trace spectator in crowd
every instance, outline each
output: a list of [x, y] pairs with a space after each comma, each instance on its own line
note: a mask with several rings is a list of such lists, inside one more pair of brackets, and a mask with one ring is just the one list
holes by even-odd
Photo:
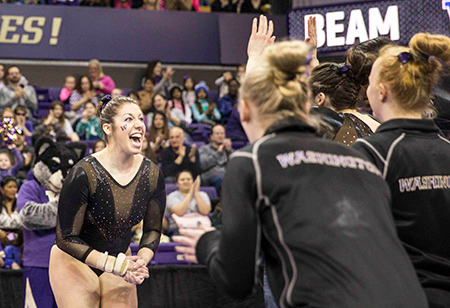
[[87, 102], [85, 105], [82, 119], [78, 123], [76, 129], [77, 134], [79, 135], [80, 139], [85, 140], [97, 140], [103, 138], [103, 134], [102, 129], [100, 126], [100, 120], [97, 115], [96, 108], [95, 104], [91, 102]]
[[112, 99], [117, 97], [122, 96], [124, 95], [123, 90], [118, 88], [114, 88], [116, 89], [113, 89], [111, 93], [111, 97]]
[[153, 97], [155, 96], [154, 89], [154, 83], [155, 83], [153, 78], [150, 77], [145, 80], [144, 86], [142, 90], [138, 92], [139, 101], [140, 103], [140, 107], [144, 115], [147, 115], [151, 110]]
[[228, 120], [226, 127], [226, 134], [227, 138], [229, 138], [233, 141], [241, 141], [248, 142], [248, 138], [241, 124], [239, 111], [236, 107], [235, 109], [233, 109]]
[[143, 0], [143, 4], [141, 8], [143, 10], [159, 10], [160, 8], [159, 4], [159, 0]]
[[174, 83], [169, 89], [170, 100], [167, 102], [168, 106], [171, 110], [175, 108], [180, 110], [183, 114], [183, 119], [186, 125], [188, 125], [192, 123], [192, 111], [190, 106], [184, 101], [183, 102], [182, 95], [183, 88], [181, 85]]
[[358, 97], [360, 86], [355, 80], [353, 71], [349, 64], [322, 63], [314, 68], [309, 79], [309, 85], [313, 95], [315, 102], [318, 106], [311, 108], [311, 113], [319, 115], [322, 120], [330, 126], [331, 134], [330, 138], [345, 145], [350, 146], [355, 142], [357, 138], [362, 138], [371, 135], [378, 127], [380, 123], [369, 114], [362, 113], [357, 110], [359, 103]]
[[[0, 152], [0, 179], [7, 176], [16, 176], [17, 172], [21, 167], [23, 163], [23, 159], [21, 154], [14, 144], [12, 144], [7, 146], [7, 149], [2, 149]], [[13, 154], [15, 158], [15, 161], [12, 157], [11, 154]]]
[[100, 140], [95, 141], [92, 147], [92, 154], [95, 153], [96, 153], [102, 150], [106, 147], [106, 142], [104, 140], [100, 139]]
[[244, 77], [246, 72], [246, 64], [242, 64], [237, 66], [237, 71], [236, 78], [239, 83], [242, 83]]
[[215, 80], [215, 85], [218, 87], [219, 91], [219, 98], [223, 97], [224, 95], [228, 93], [228, 83], [233, 77], [232, 73], [228, 71], [226, 72], [224, 72], [223, 75]]
[[222, 123], [226, 124], [231, 113], [233, 109], [237, 107], [238, 101], [238, 93], [240, 85], [236, 78], [232, 78], [228, 83], [228, 94], [226, 94], [222, 97], [219, 99], [218, 108], [222, 116]]
[[167, 118], [165, 114], [159, 111], [155, 111], [151, 125], [149, 129], [148, 136], [149, 150], [153, 154], [148, 158], [152, 159], [155, 163], [159, 163], [161, 160], [161, 154], [163, 150], [169, 146], [168, 139], [169, 141], [169, 130], [168, 125]]
[[157, 93], [153, 98], [152, 103], [152, 107], [151, 111], [147, 115], [147, 123], [152, 123], [154, 114], [157, 110], [165, 114], [167, 118], [169, 128], [176, 126], [185, 127], [185, 123], [183, 123], [184, 119], [184, 114], [178, 109], [170, 109], [167, 104], [167, 102], [163, 96]]
[[6, 83], [4, 87], [0, 91], [0, 107], [3, 109], [7, 107], [14, 109], [20, 105], [27, 107], [27, 117], [32, 119], [32, 112], [36, 110], [38, 106], [36, 93], [33, 87], [28, 85], [24, 85], [20, 83], [22, 76], [19, 67], [14, 65], [9, 67], [6, 71]]
[[165, 217], [167, 217], [169, 229], [174, 233], [177, 234], [178, 228], [172, 217], [172, 213], [178, 216], [183, 216], [192, 213], [198, 213], [207, 216], [211, 211], [211, 201], [207, 193], [200, 191], [201, 181], [198, 175], [195, 181], [191, 172], [187, 170], [183, 170], [176, 174], [175, 179], [178, 189], [168, 195], [166, 205], [166, 213]]
[[230, 139], [226, 139], [225, 134], [225, 128], [221, 124], [217, 124], [211, 128], [210, 143], [199, 148], [199, 154], [202, 172], [201, 178], [203, 183], [207, 186], [214, 186], [218, 194], [220, 195], [221, 187], [229, 157], [232, 152], [232, 144]]
[[193, 7], [193, 1], [195, 0], [166, 0], [164, 1], [165, 5], [165, 8], [168, 10], [174, 10], [187, 11], [191, 11]]
[[33, 130], [33, 124], [31, 120], [26, 118], [27, 112], [27, 111], [26, 107], [22, 106], [17, 106], [15, 110], [14, 111], [14, 117], [15, 123], [22, 131], [28, 143], [31, 144], [31, 138]]
[[65, 116], [64, 108], [64, 104], [62, 102], [58, 101], [54, 101], [50, 108], [50, 112], [51, 110], [53, 117], [52, 115], [53, 124], [57, 122], [59, 123], [64, 130], [71, 141], [79, 141], [79, 137], [77, 133], [75, 132], [74, 131], [70, 122]]
[[16, 175], [17, 179], [21, 181], [23, 181], [27, 179], [28, 173], [31, 169], [32, 164], [34, 160], [34, 149], [28, 143], [24, 135], [23, 131], [22, 131], [18, 133], [18, 136], [14, 143], [21, 154], [23, 159], [23, 163]]
[[34, 147], [36, 140], [43, 136], [48, 136], [52, 138], [54, 142], [64, 143], [70, 140], [69, 136], [66, 133], [64, 129], [56, 118], [53, 110], [50, 109], [48, 116], [44, 119], [42, 119], [42, 123], [40, 125], [36, 126], [33, 132], [32, 139], [32, 144]]
[[89, 77], [92, 82], [92, 84], [96, 93], [102, 95], [111, 94], [112, 90], [115, 89], [115, 84], [112, 78], [108, 76], [103, 73], [101, 65], [99, 61], [95, 59], [89, 61]]
[[4, 82], [5, 66], [2, 64], [0, 64], [0, 90], [5, 86]]
[[14, 111], [11, 108], [7, 107], [8, 108], [4, 108], [2, 112], [1, 116], [2, 122], [5, 118], [14, 119], [15, 119], [14, 115]]
[[270, 1], [268, 0], [243, 0], [240, 4], [240, 8], [237, 10], [241, 13], [262, 14], [271, 14], [271, 8]]
[[147, 66], [144, 78], [143, 78], [141, 83], [141, 87], [144, 88], [146, 80], [150, 78], [153, 79], [155, 85], [153, 91], [153, 93], [157, 94], [161, 94], [167, 97], [167, 91], [168, 87], [172, 84], [172, 76], [174, 75], [174, 71], [172, 67], [168, 67], [163, 73], [162, 67], [162, 63], [158, 60], [153, 60], [148, 63]]
[[130, 91], [130, 92], [128, 96], [138, 102], [139, 105], [140, 103], [140, 101], [138, 92], [134, 90]]
[[374, 115], [383, 122], [374, 135], [356, 141], [353, 148], [362, 152], [366, 158], [377, 166], [390, 187], [392, 196], [392, 204], [391, 208], [397, 229], [397, 233], [412, 261], [427, 296], [430, 307], [450, 307], [450, 250], [448, 245], [450, 214], [450, 141], [443, 137], [440, 130], [432, 120], [423, 118], [424, 110], [428, 109], [428, 104], [444, 66], [450, 64], [450, 37], [419, 33], [410, 40], [408, 47], [389, 45], [381, 49], [379, 57], [373, 64], [369, 79], [367, 94]]
[[215, 0], [211, 5], [211, 10], [214, 12], [224, 12], [237, 13], [237, 6], [239, 2], [239, 0]]
[[203, 123], [213, 125], [217, 122], [220, 122], [221, 118], [221, 114], [217, 108], [216, 104], [208, 99], [209, 93], [209, 89], [205, 82], [199, 82], [195, 87], [196, 94], [197, 100], [192, 107], [192, 111], [194, 119], [199, 123]]
[[70, 96], [75, 89], [76, 85], [76, 78], [73, 76], [67, 76], [65, 79], [64, 87], [62, 89], [59, 96], [61, 102], [65, 102], [68, 101]]
[[16, 196], [18, 189], [16, 179], [12, 176], [5, 176], [0, 183], [1, 200], [0, 211], [0, 242], [4, 249], [4, 267], [8, 269], [21, 269], [21, 246], [23, 242], [22, 229], [22, 222], [19, 214], [17, 210], [17, 203]]
[[95, 104], [97, 104], [99, 100], [97, 96], [92, 82], [88, 76], [81, 76], [78, 80], [76, 87], [69, 99], [70, 108], [72, 112], [69, 118], [73, 124], [76, 120], [81, 118], [84, 110], [84, 106], [86, 102], [91, 101]]
[[162, 169], [166, 183], [173, 183], [175, 180], [175, 175], [182, 170], [188, 170], [192, 172], [193, 176], [198, 176], [201, 172], [201, 168], [199, 156], [196, 145], [190, 146], [184, 144], [184, 134], [182, 129], [178, 127], [173, 127], [169, 133], [170, 146], [163, 150], [161, 156]]
[[187, 103], [191, 108], [193, 104], [194, 104], [196, 100], [196, 96], [194, 87], [195, 85], [195, 81], [190, 75], [186, 75], [183, 79], [183, 83], [184, 89], [182, 93], [182, 97], [183, 101]]

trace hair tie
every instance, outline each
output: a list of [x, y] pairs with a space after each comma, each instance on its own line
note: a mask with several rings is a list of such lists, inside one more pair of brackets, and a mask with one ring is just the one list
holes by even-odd
[[309, 65], [313, 58], [312, 54], [311, 53], [309, 54], [308, 55], [306, 59], [306, 65]]
[[183, 78], [184, 82], [185, 81], [189, 78], [191, 78], [191, 75], [185, 75]]
[[336, 71], [340, 76], [344, 75], [349, 78], [354, 79], [355, 79], [353, 74], [351, 70], [350, 71], [351, 65], [349, 64], [343, 63], [339, 63], [341, 64], [335, 65], [333, 64], [330, 68], [331, 70]]
[[408, 52], [403, 52], [398, 55], [398, 59], [402, 64], [406, 64], [407, 62], [411, 61], [411, 57], [412, 58], [410, 53]]
[[111, 101], [111, 96], [109, 95], [104, 96], [101, 100], [102, 104], [102, 109], [104, 109], [107, 104]]

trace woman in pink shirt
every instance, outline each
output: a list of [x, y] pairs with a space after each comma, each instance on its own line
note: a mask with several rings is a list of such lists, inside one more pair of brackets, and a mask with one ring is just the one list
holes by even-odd
[[97, 94], [105, 95], [107, 94], [111, 94], [112, 90], [115, 89], [115, 84], [112, 78], [108, 76], [103, 73], [101, 65], [99, 61], [95, 59], [89, 61], [89, 77], [92, 82]]

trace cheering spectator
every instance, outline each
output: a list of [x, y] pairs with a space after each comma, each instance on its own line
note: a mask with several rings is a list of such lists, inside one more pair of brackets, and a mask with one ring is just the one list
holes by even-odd
[[79, 135], [80, 139], [85, 140], [97, 140], [102, 138], [103, 134], [102, 130], [100, 126], [100, 120], [96, 113], [96, 108], [95, 104], [91, 102], [87, 102], [85, 105], [82, 119], [78, 123], [76, 129], [77, 134]]
[[20, 81], [22, 76], [20, 70], [18, 66], [10, 66], [6, 71], [6, 83], [4, 87], [0, 91], [0, 107], [3, 109], [7, 107], [14, 109], [18, 106], [25, 106], [27, 109], [27, 117], [30, 118], [32, 117], [32, 112], [37, 109], [37, 100], [36, 93], [33, 87], [31, 86], [21, 84]]
[[64, 88], [61, 90], [59, 98], [60, 98], [61, 102], [65, 102], [68, 101], [69, 98], [72, 93], [75, 89], [76, 85], [76, 80], [74, 76], [67, 76], [65, 79], [65, 81]]
[[0, 64], [0, 90], [5, 86], [4, 81], [5, 67], [3, 64]]
[[158, 60], [153, 60], [147, 64], [146, 72], [144, 77], [141, 83], [142, 88], [144, 88], [146, 80], [150, 78], [154, 80], [155, 85], [153, 91], [156, 94], [161, 94], [165, 96], [167, 95], [167, 91], [168, 87], [172, 84], [172, 76], [174, 75], [174, 71], [172, 67], [168, 67], [163, 73], [162, 68], [162, 63]]
[[184, 115], [183, 119], [186, 125], [193, 123], [192, 122], [192, 111], [190, 106], [186, 104], [186, 103], [182, 98], [182, 91], [183, 89], [181, 85], [174, 83], [169, 89], [170, 98], [172, 98], [168, 101], [168, 105], [170, 109], [174, 109], [175, 108], [180, 110], [183, 114]]
[[58, 101], [54, 101], [51, 106], [50, 109], [53, 113], [53, 117], [52, 118], [54, 123], [58, 122], [64, 130], [71, 141], [79, 141], [79, 137], [78, 137], [77, 133], [75, 133], [69, 120], [65, 117], [64, 106], [62, 102]]
[[194, 119], [199, 123], [203, 123], [213, 125], [221, 120], [221, 115], [219, 111], [216, 106], [216, 104], [208, 100], [209, 90], [205, 82], [199, 82], [195, 87], [195, 91], [197, 96], [197, 100], [192, 107], [192, 111]]
[[226, 168], [232, 149], [232, 145], [231, 140], [225, 138], [225, 129], [221, 124], [217, 124], [212, 127], [210, 139], [212, 139], [210, 143], [199, 148], [199, 154], [201, 165], [202, 173], [201, 177], [203, 182], [208, 186], [214, 186], [220, 196], [221, 187]]
[[27, 179], [28, 172], [31, 170], [31, 167], [34, 160], [34, 149], [30, 146], [28, 144], [24, 135], [23, 131], [22, 131], [18, 133], [18, 136], [14, 143], [21, 154], [23, 159], [23, 163], [16, 175], [17, 179], [21, 181], [23, 181]]
[[73, 122], [81, 118], [84, 110], [84, 104], [89, 101], [91, 101], [95, 104], [97, 104], [99, 100], [94, 89], [92, 82], [88, 76], [81, 76], [78, 80], [76, 87], [69, 99], [69, 103], [71, 107], [71, 111], [73, 111], [69, 117]]
[[166, 114], [167, 119], [169, 128], [176, 126], [185, 126], [183, 112], [178, 109], [170, 109], [167, 104], [167, 102], [163, 96], [157, 93], [153, 98], [152, 105], [152, 111], [147, 114], [147, 123], [152, 123], [153, 121], [154, 112], [159, 111]]
[[184, 83], [184, 89], [182, 93], [182, 97], [183, 101], [187, 103], [191, 108], [193, 104], [194, 104], [196, 100], [196, 96], [194, 87], [195, 85], [195, 80], [189, 75], [187, 75], [183, 77]]
[[168, 147], [169, 133], [167, 118], [165, 114], [156, 110], [153, 117], [153, 121], [151, 124], [148, 135], [149, 151], [151, 151], [151, 157], [148, 158], [152, 159], [155, 163], [159, 163], [161, 159], [161, 154], [163, 150]]
[[246, 72], [246, 64], [242, 64], [237, 66], [237, 73], [236, 78], [239, 83], [242, 83], [244, 77]]
[[181, 216], [192, 213], [198, 213], [205, 216], [209, 214], [211, 210], [211, 202], [209, 196], [204, 192], [200, 191], [201, 181], [199, 176], [196, 179], [194, 183], [192, 172], [184, 170], [178, 173], [175, 178], [178, 189], [168, 195], [166, 205], [166, 217], [168, 217], [169, 229], [177, 233], [177, 226], [171, 215], [174, 214]]
[[222, 76], [215, 80], [215, 85], [218, 87], [219, 91], [219, 98], [220, 98], [226, 94], [228, 93], [228, 83], [233, 77], [231, 72], [227, 71], [228, 72], [224, 72]]
[[221, 97], [219, 101], [218, 108], [222, 116], [222, 123], [226, 123], [233, 109], [237, 106], [238, 100], [238, 93], [240, 85], [236, 78], [232, 78], [228, 83], [228, 89], [229, 87], [228, 93]]
[[32, 137], [32, 144], [34, 145], [37, 140], [38, 139], [43, 136], [48, 136], [52, 138], [54, 142], [59, 142], [64, 143], [70, 140], [69, 136], [66, 133], [64, 129], [56, 118], [54, 110], [50, 109], [47, 118], [43, 119], [41, 124], [35, 127]]
[[21, 260], [20, 256], [21, 248], [20, 248], [23, 241], [22, 232], [22, 222], [16, 208], [17, 183], [15, 178], [11, 176], [7, 176], [1, 180], [0, 187], [1, 194], [0, 217], [0, 241], [2, 246], [4, 246], [4, 267], [8, 269], [21, 269]]
[[140, 107], [145, 116], [146, 115], [151, 111], [153, 97], [155, 96], [154, 90], [155, 82], [153, 78], [150, 77], [145, 80], [144, 86], [142, 90], [138, 92], [139, 101], [140, 103]]
[[161, 158], [162, 167], [161, 168], [165, 177], [166, 183], [173, 183], [175, 179], [175, 175], [182, 170], [190, 170], [195, 177], [201, 173], [201, 169], [199, 156], [195, 143], [192, 147], [184, 144], [184, 134], [182, 129], [178, 127], [173, 127], [169, 133], [170, 146], [162, 151]]
[[[8, 149], [2, 149], [0, 153], [0, 179], [7, 176], [16, 176], [17, 172], [21, 167], [23, 163], [23, 159], [21, 154], [14, 144], [8, 145]], [[11, 155], [12, 153], [15, 157], [15, 164]]]
[[25, 139], [30, 145], [31, 143], [31, 138], [33, 130], [33, 125], [32, 121], [26, 118], [27, 112], [27, 111], [26, 107], [22, 106], [17, 106], [15, 110], [14, 111], [14, 119], [16, 124], [22, 131], [26, 139]]
[[103, 73], [101, 65], [99, 61], [95, 59], [89, 61], [89, 77], [97, 94], [103, 95], [107, 94], [111, 94], [112, 90], [115, 89], [115, 84], [112, 78], [108, 76]]

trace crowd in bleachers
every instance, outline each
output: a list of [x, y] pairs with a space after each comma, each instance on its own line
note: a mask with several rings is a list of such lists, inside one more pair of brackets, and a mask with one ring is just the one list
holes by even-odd
[[38, 4], [61, 5], [79, 6], [106, 7], [122, 9], [161, 10], [159, 11], [174, 10], [204, 12], [218, 12], [239, 13], [270, 14], [271, 10], [271, 6], [268, 0], [1, 0], [0, 3], [27, 4]]
[[[242, 147], [249, 142], [239, 122], [239, 115], [236, 107], [240, 81], [245, 71], [245, 65], [239, 66], [235, 76], [230, 72], [226, 72], [216, 80], [217, 90], [211, 88], [203, 81], [197, 82], [190, 76], [183, 76], [184, 85], [177, 84], [172, 81], [174, 71], [170, 66], [163, 71], [161, 61], [150, 61], [142, 81], [142, 88], [137, 90], [116, 88], [113, 78], [104, 74], [100, 62], [96, 60], [90, 60], [87, 74], [77, 77], [69, 75], [65, 79], [63, 87], [44, 88], [31, 86], [25, 76], [21, 74], [19, 66], [0, 65], [0, 104], [2, 124], [11, 120], [18, 129], [13, 144], [4, 143], [0, 155], [0, 177], [8, 180], [2, 186], [12, 183], [16, 186], [16, 191], [8, 197], [2, 188], [2, 210], [0, 216], [0, 239], [6, 253], [5, 260], [9, 260], [11, 253], [9, 246], [21, 247], [21, 233], [13, 224], [17, 223], [16, 194], [22, 183], [34, 178], [32, 168], [35, 155], [33, 146], [40, 137], [48, 136], [58, 143], [64, 143], [72, 141], [86, 143], [89, 148], [88, 154], [97, 152], [106, 147], [96, 107], [103, 97], [108, 95], [112, 98], [123, 95], [128, 95], [137, 101], [143, 113], [148, 133], [143, 137], [142, 155], [159, 164], [165, 175], [170, 204], [167, 208], [165, 226], [169, 235], [174, 233], [171, 206], [177, 208], [176, 199], [180, 203], [185, 195], [189, 207], [176, 213], [188, 214], [194, 212], [203, 199], [207, 204], [199, 214], [209, 215], [217, 203], [228, 158], [233, 151]], [[2, 262], [1, 266], [8, 268], [20, 268], [20, 258], [13, 262]], [[14, 258], [21, 254], [14, 250]]]

